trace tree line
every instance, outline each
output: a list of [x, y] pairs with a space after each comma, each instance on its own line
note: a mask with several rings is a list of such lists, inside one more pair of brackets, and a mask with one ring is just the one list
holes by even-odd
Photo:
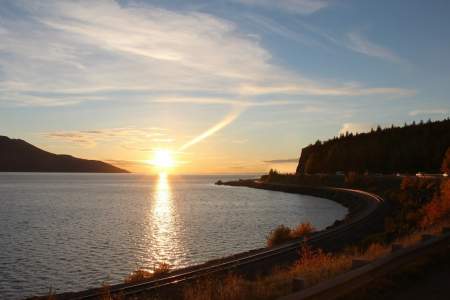
[[296, 174], [305, 174], [347, 172], [392, 174], [397, 172], [413, 174], [417, 172], [436, 173], [443, 171], [448, 171], [448, 166], [450, 159], [450, 118], [440, 121], [433, 121], [406, 124], [402, 127], [393, 126], [385, 128], [378, 127], [370, 132], [355, 134], [348, 132], [339, 136], [323, 142], [319, 140], [315, 143], [303, 148], [301, 154]]

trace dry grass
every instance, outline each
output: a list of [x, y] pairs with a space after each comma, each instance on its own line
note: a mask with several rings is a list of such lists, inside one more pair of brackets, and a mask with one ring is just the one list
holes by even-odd
[[298, 226], [291, 230], [291, 236], [294, 238], [298, 238], [304, 236], [311, 233], [315, 231], [315, 229], [310, 222], [305, 222], [298, 225]]
[[423, 218], [421, 224], [425, 228], [433, 225], [443, 220], [447, 219], [450, 215], [450, 180], [443, 180], [441, 184], [439, 193], [434, 196], [433, 200], [428, 203], [424, 206], [422, 210], [423, 214]]
[[[353, 247], [337, 253], [327, 253], [319, 249], [312, 249], [305, 243], [300, 249], [300, 259], [292, 266], [282, 269], [275, 269], [270, 275], [251, 280], [232, 274], [222, 279], [212, 278], [199, 281], [183, 289], [183, 299], [188, 300], [236, 300], [249, 299], [262, 300], [275, 299], [291, 292], [293, 278], [300, 277], [304, 279], [307, 287], [314, 285], [350, 270], [353, 259], [376, 260], [391, 253], [392, 244], [400, 244], [405, 248], [419, 243], [423, 234], [437, 234], [441, 232], [443, 227], [450, 227], [450, 181], [446, 180], [441, 185], [439, 194], [435, 196], [431, 202], [422, 209], [424, 220], [419, 230], [397, 239], [389, 244], [373, 243], [364, 249]], [[304, 223], [292, 229], [282, 224], [271, 232], [267, 238], [267, 246], [272, 247], [309, 234], [315, 230], [310, 223]]]
[[158, 263], [153, 269], [152, 271], [147, 271], [142, 269], [138, 269], [134, 271], [125, 278], [124, 281], [126, 283], [131, 283], [140, 282], [145, 280], [154, 279], [161, 277], [169, 273], [171, 269], [170, 265], [166, 263]]
[[301, 277], [305, 280], [307, 285], [310, 286], [324, 280], [335, 276], [351, 268], [352, 256], [347, 254], [333, 254], [327, 253], [318, 248], [317, 250], [310, 248], [307, 244], [300, 249], [300, 258], [296, 264], [290, 270], [291, 279], [294, 277]]
[[315, 230], [311, 223], [307, 222], [303, 222], [293, 229], [283, 225], [280, 225], [270, 232], [267, 238], [267, 246], [270, 247], [276, 246], [300, 237], [305, 236], [310, 233], [311, 233]]
[[247, 281], [241, 277], [236, 275], [230, 274], [225, 279], [221, 280], [210, 278], [203, 280], [199, 281], [193, 285], [186, 288], [183, 293], [183, 299], [188, 300], [208, 300], [212, 299], [221, 300], [243, 300], [248, 299], [249, 293], [248, 295], [249, 289], [245, 286], [247, 285]]
[[260, 300], [273, 299], [288, 294], [292, 288], [291, 284], [294, 277], [301, 277], [305, 279], [308, 285], [312, 285], [318, 282], [334, 276], [347, 270], [351, 267], [351, 257], [346, 255], [334, 255], [326, 253], [321, 250], [314, 250], [305, 244], [300, 250], [302, 258], [295, 264], [288, 268], [275, 270], [268, 276], [250, 280], [234, 275], [230, 275], [223, 280], [214, 280], [210, 279], [198, 282], [194, 285], [189, 287], [184, 290], [184, 300], [232, 300], [251, 299]]
[[450, 225], [450, 219], [431, 228], [416, 232], [408, 236], [396, 240], [391, 244], [385, 244], [373, 243], [367, 249], [363, 250], [354, 247], [335, 254], [327, 253], [319, 249], [313, 249], [305, 243], [300, 249], [300, 259], [293, 265], [287, 268], [274, 270], [270, 275], [253, 280], [249, 280], [235, 275], [230, 275], [223, 280], [215, 280], [211, 279], [200, 281], [193, 285], [186, 288], [183, 293], [184, 300], [207, 300], [211, 299], [224, 300], [236, 300], [247, 299], [264, 300], [275, 299], [279, 297], [290, 293], [292, 289], [292, 282], [293, 278], [300, 277], [304, 279], [307, 286], [311, 286], [341, 274], [351, 269], [353, 259], [375, 260], [391, 253], [392, 244], [400, 244], [406, 247], [416, 244], [421, 240], [422, 234], [429, 233], [437, 233], [441, 232], [443, 227]]

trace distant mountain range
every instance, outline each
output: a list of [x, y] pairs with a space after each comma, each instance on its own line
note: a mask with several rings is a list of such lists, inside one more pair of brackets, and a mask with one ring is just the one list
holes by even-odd
[[48, 152], [34, 146], [20, 139], [11, 139], [5, 136], [0, 136], [0, 172], [78, 172], [101, 173], [128, 173], [128, 171], [114, 166], [110, 164], [101, 161], [81, 159], [68, 155], [61, 155]]

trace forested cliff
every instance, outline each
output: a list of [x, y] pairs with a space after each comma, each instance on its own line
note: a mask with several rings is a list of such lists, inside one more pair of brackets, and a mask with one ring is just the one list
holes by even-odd
[[346, 172], [351, 171], [389, 174], [394, 173], [414, 173], [418, 172], [437, 173], [441, 171], [443, 159], [446, 151], [450, 146], [450, 118], [446, 120], [407, 125], [400, 127], [391, 127], [382, 129], [378, 127], [370, 132], [358, 134], [347, 133], [324, 142], [319, 141], [302, 149], [296, 174], [331, 173], [339, 171]]

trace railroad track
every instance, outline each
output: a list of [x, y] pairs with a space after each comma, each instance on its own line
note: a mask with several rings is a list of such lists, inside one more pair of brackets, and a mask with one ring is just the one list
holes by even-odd
[[[231, 271], [236, 272], [250, 266], [266, 261], [275, 260], [280, 257], [298, 252], [300, 246], [304, 243], [304, 239], [300, 239], [276, 247], [265, 249], [240, 257], [231, 259], [205, 266], [201, 266], [192, 270], [181, 272], [158, 279], [138, 283], [126, 284], [119, 284], [108, 287], [111, 295], [120, 294], [126, 298], [144, 293], [156, 293], [160, 290], [174, 287], [203, 278], [214, 275], [221, 275]], [[310, 234], [307, 238], [308, 245], [315, 247], [321, 247], [325, 244], [329, 244], [344, 239], [350, 235], [356, 230], [360, 230], [366, 226], [371, 224], [380, 214], [379, 209], [385, 200], [374, 194], [358, 190], [339, 188], [320, 188], [329, 192], [343, 193], [356, 197], [359, 201], [363, 201], [365, 205], [360, 205], [357, 212], [348, 220], [342, 224], [333, 227], [329, 229]], [[99, 299], [106, 293], [101, 288], [97, 288], [75, 293], [65, 293], [56, 295], [55, 299], [71, 299], [78, 300]]]

